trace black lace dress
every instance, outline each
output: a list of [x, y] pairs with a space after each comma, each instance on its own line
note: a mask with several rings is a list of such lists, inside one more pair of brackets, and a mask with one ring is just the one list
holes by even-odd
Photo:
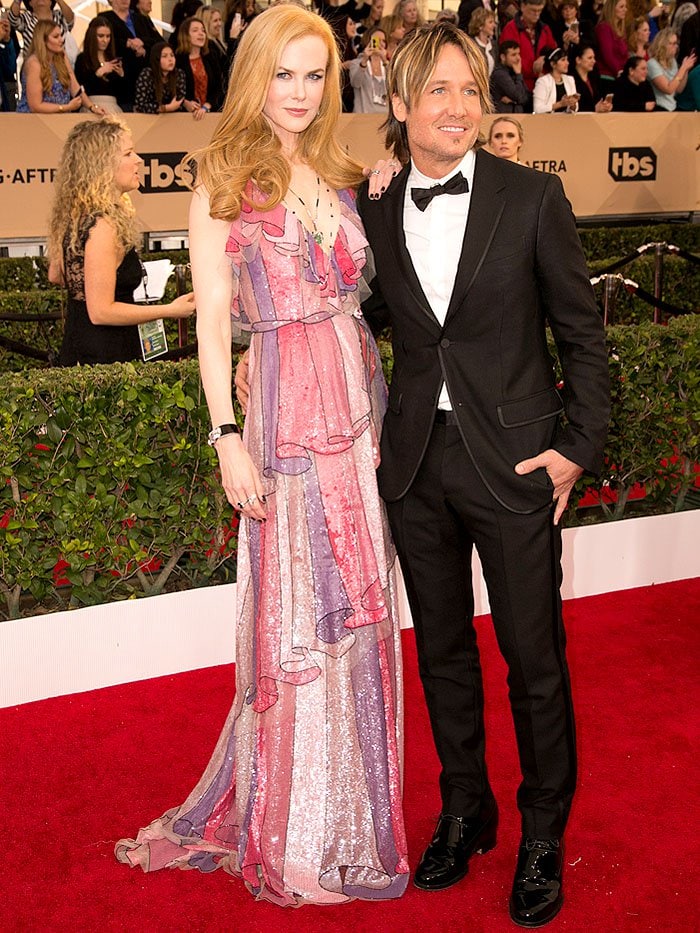
[[[88, 315], [85, 297], [84, 272], [84, 257], [85, 245], [90, 231], [98, 218], [93, 216], [85, 219], [81, 226], [78, 246], [73, 252], [64, 246], [64, 265], [66, 285], [68, 294], [64, 335], [59, 358], [59, 364], [65, 366], [131, 361], [142, 357], [137, 325], [120, 326], [92, 324]], [[142, 267], [136, 250], [132, 248], [124, 257], [117, 270], [115, 293], [115, 301], [133, 304], [133, 293], [142, 280]]]

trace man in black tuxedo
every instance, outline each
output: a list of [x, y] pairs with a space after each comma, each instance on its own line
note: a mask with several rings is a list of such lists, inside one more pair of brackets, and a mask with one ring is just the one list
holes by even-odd
[[[583, 471], [600, 469], [609, 411], [608, 373], [602, 323], [594, 299], [572, 213], [558, 178], [495, 158], [478, 148], [482, 113], [490, 110], [487, 73], [479, 49], [451, 24], [438, 23], [407, 38], [395, 53], [388, 78], [391, 107], [386, 140], [405, 167], [378, 200], [363, 187], [357, 200], [376, 262], [375, 294], [365, 309], [373, 325], [392, 324], [394, 368], [381, 444], [380, 491], [385, 498], [409, 596], [417, 640], [420, 671], [441, 766], [442, 815], [416, 872], [415, 885], [429, 891], [448, 887], [466, 874], [470, 857], [495, 845], [498, 814], [485, 767], [482, 680], [473, 622], [472, 548], [480, 554], [499, 646], [508, 664], [508, 681], [522, 774], [518, 796], [523, 832], [510, 904], [511, 919], [522, 926], [539, 926], [551, 920], [561, 906], [562, 839], [576, 781], [574, 725], [561, 612], [560, 519], [572, 487]], [[558, 389], [546, 340], [546, 325], [550, 325], [563, 370], [563, 386]]]

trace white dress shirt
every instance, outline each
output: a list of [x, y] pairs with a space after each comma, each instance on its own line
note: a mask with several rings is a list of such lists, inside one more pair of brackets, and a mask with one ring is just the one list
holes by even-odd
[[[439, 179], [430, 178], [422, 174], [412, 162], [405, 193], [403, 215], [406, 246], [423, 291], [437, 320], [444, 325], [453, 290], [467, 223], [475, 166], [475, 153], [470, 149], [459, 165], [447, 175]], [[429, 188], [447, 181], [459, 171], [468, 181], [469, 191], [463, 194], [446, 194], [434, 197], [424, 212], [418, 209], [411, 198], [411, 188]], [[443, 383], [438, 404], [439, 409], [450, 410], [452, 406], [445, 386]]]

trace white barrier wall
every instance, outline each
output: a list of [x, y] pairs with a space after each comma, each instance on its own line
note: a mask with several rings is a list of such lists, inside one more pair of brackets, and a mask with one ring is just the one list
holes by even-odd
[[[0, 623], [0, 707], [7, 706], [234, 661], [235, 584], [231, 584]], [[569, 599], [700, 576], [700, 511], [679, 513], [564, 530], [564, 599]], [[474, 577], [479, 581], [475, 591], [477, 615], [488, 612], [488, 602], [478, 560], [474, 559]], [[402, 627], [412, 625], [405, 601], [401, 608]], [[620, 607], [624, 612], [624, 594], [620, 595]]]

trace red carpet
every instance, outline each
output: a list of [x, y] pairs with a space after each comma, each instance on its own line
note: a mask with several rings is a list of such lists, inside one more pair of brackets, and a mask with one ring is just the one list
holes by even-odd
[[[514, 797], [518, 774], [502, 665], [488, 618], [479, 621], [486, 682], [490, 772], [503, 814], [498, 847], [489, 854], [472, 859], [469, 877], [448, 891], [430, 894], [411, 888], [402, 900], [385, 904], [362, 903], [292, 911], [254, 902], [239, 882], [222, 873], [163, 872], [148, 876], [115, 863], [112, 843], [181, 801], [202, 772], [231, 701], [232, 669], [227, 666], [0, 710], [0, 773], [3, 815], [3, 865], [0, 880], [0, 929], [4, 931], [168, 931], [194, 933], [349, 930], [496, 933], [518, 929], [508, 921], [507, 902], [519, 832]], [[565, 606], [578, 722], [580, 782], [567, 836], [566, 905], [548, 929], [572, 931], [690, 931], [698, 929], [697, 771], [692, 754], [698, 724], [691, 711], [696, 697], [697, 645], [695, 626], [700, 617], [700, 579], [572, 601]], [[412, 865], [430, 834], [438, 808], [436, 763], [416, 673], [413, 635], [405, 632], [407, 718], [405, 808]]]

